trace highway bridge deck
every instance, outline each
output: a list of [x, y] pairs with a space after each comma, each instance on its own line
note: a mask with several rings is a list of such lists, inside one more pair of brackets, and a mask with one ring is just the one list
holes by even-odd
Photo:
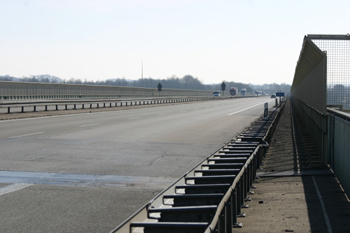
[[[214, 123], [209, 119], [205, 119], [202, 111], [209, 114], [211, 106], [188, 104], [190, 111], [189, 122], [185, 122], [190, 128], [186, 130], [175, 129], [178, 135], [173, 137], [166, 133], [161, 138], [148, 134], [148, 139], [137, 136], [143, 142], [134, 145], [137, 151], [144, 150], [145, 143], [157, 146], [157, 140], [167, 144], [158, 148], [165, 151], [171, 147], [177, 148], [184, 155], [193, 150], [188, 143], [197, 144], [196, 155], [187, 159], [179, 154], [175, 154], [165, 157], [150, 148], [144, 152], [152, 156], [136, 165], [141, 167], [145, 161], [148, 166], [141, 171], [134, 170], [123, 176], [124, 171], [137, 168], [125, 164], [136, 158], [134, 152], [126, 150], [122, 162], [113, 171], [113, 154], [105, 150], [114, 143], [125, 151], [128, 147], [125, 140], [119, 143], [114, 140], [107, 140], [107, 144], [97, 139], [98, 144], [87, 134], [100, 124], [90, 122], [84, 115], [80, 115], [81, 124], [75, 132], [58, 124], [57, 129], [65, 133], [66, 140], [61, 132], [34, 134], [25, 133], [13, 136], [17, 131], [3, 135], [0, 142], [13, 144], [2, 144], [17, 151], [17, 156], [10, 155], [11, 151], [7, 150], [0, 151], [1, 159], [0, 202], [1, 209], [0, 216], [1, 232], [108, 232], [176, 179], [181, 172], [192, 167], [199, 160], [208, 155], [207, 151], [213, 151], [218, 148], [221, 141], [232, 136], [223, 122], [216, 125], [222, 133], [214, 134], [215, 141], [209, 141], [205, 136], [214, 133], [208, 129], [201, 130], [188, 123], [195, 124], [196, 119], [208, 126]], [[259, 174], [260, 178], [257, 183], [255, 193], [247, 203], [251, 207], [244, 210], [246, 217], [238, 220], [243, 224], [243, 228], [234, 228], [235, 232], [350, 232], [348, 220], [350, 216], [350, 204], [335, 177], [329, 170], [308, 169], [297, 156], [303, 153], [295, 143], [290, 115], [290, 106], [286, 105], [274, 138]], [[259, 108], [250, 116], [238, 109], [228, 109], [225, 117], [215, 116], [226, 120], [231, 113], [239, 112], [237, 118], [242, 121], [246, 117], [251, 121], [261, 114]], [[106, 121], [123, 121], [120, 123], [140, 126], [141, 118], [133, 119], [127, 113], [122, 120], [116, 115], [107, 117]], [[35, 148], [34, 140], [39, 140], [50, 143], [54, 137], [55, 142], [68, 148], [45, 147]], [[97, 146], [106, 153], [96, 160], [88, 151]], [[158, 112], [149, 117], [141, 124], [158, 122], [153, 118], [165, 113]], [[187, 167], [176, 166], [177, 159], [183, 159]], [[162, 175], [159, 171], [150, 170], [159, 166], [167, 171]], [[125, 131], [125, 137], [131, 138], [135, 130]], [[113, 134], [113, 130], [105, 127], [108, 133], [120, 140], [117, 134]], [[72, 163], [61, 163], [74, 155]], [[27, 146], [27, 152], [20, 149], [22, 143]], [[79, 147], [87, 155], [77, 154]], [[194, 111], [203, 115], [198, 118], [194, 116]], [[193, 136], [200, 132], [201, 136], [195, 140]], [[48, 156], [43, 156], [51, 150], [56, 151]], [[242, 132], [244, 124], [240, 127], [236, 133]], [[127, 130], [120, 124], [118, 130]], [[96, 134], [102, 137], [103, 133], [97, 130]], [[167, 163], [172, 163], [172, 167], [166, 167]], [[70, 128], [75, 124], [69, 123]], [[228, 170], [236, 167], [227, 167]], [[178, 119], [174, 115], [173, 120]]]

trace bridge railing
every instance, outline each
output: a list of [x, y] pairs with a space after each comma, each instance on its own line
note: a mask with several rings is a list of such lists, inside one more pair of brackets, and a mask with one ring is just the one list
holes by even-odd
[[294, 111], [298, 114], [311, 138], [315, 146], [316, 154], [312, 154], [308, 155], [310, 164], [316, 167], [325, 167], [330, 165], [333, 169], [348, 195], [350, 194], [350, 174], [349, 170], [350, 166], [350, 161], [349, 157], [350, 149], [350, 118], [348, 112], [350, 112], [350, 34], [346, 35], [311, 35], [305, 36], [301, 52], [295, 71], [291, 94]]
[[328, 127], [329, 153], [329, 163], [330, 167], [334, 170], [339, 180], [348, 196], [350, 196], [350, 182], [349, 178], [350, 176], [350, 139], [350, 114], [348, 114], [338, 110], [329, 108], [328, 111], [329, 116]]

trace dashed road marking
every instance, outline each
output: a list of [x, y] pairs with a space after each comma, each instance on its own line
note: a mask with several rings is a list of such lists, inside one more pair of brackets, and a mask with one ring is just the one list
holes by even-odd
[[86, 127], [98, 125], [101, 123], [95, 123], [93, 124], [82, 125], [79, 127]]
[[135, 117], [131, 118], [127, 118], [130, 120], [142, 118], [140, 117]]
[[36, 132], [34, 133], [33, 133], [21, 135], [10, 137], [8, 138], [10, 139], [24, 137], [36, 135], [44, 133], [42, 132]]
[[267, 102], [262, 102], [264, 103], [260, 103], [252, 106], [238, 111], [232, 113], [226, 114], [229, 115], [233, 115], [244, 111], [255, 107], [265, 103]]

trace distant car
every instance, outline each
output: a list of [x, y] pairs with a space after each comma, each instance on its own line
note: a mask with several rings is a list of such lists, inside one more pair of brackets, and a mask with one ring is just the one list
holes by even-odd
[[220, 96], [220, 91], [214, 91], [213, 94], [213, 96]]
[[276, 96], [275, 95], [271, 95], [271, 98], [276, 98]]

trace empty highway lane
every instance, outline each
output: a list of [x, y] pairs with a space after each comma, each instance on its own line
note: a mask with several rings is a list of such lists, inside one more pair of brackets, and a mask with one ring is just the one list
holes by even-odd
[[188, 103], [162, 106], [153, 106], [148, 108], [123, 110], [12, 120], [0, 121], [0, 209], [0, 224], [5, 232], [49, 232], [108, 232], [175, 180], [211, 154], [248, 126], [263, 113], [263, 102], [269, 102], [270, 108], [274, 103], [274, 99], [261, 97]]

